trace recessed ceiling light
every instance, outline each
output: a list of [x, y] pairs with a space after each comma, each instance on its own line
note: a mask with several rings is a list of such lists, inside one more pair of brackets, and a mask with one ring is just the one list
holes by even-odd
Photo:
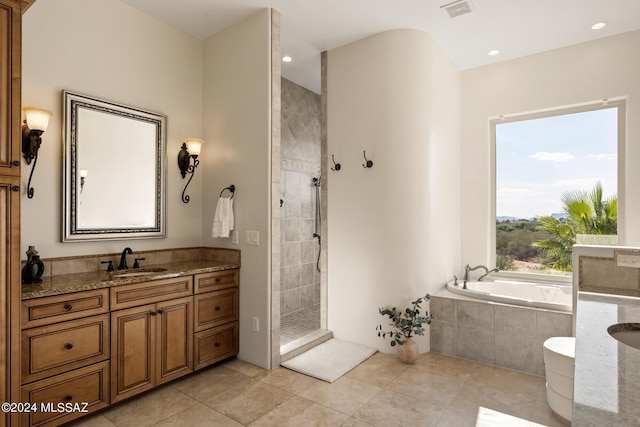
[[284, 56], [283, 58], [282, 56], [282, 61], [287, 63], [292, 61], [292, 58], [289, 56]]
[[491, 56], [495, 56], [499, 54], [501, 52], [498, 50], [492, 50], [488, 52], [488, 55]]
[[598, 30], [604, 28], [606, 26], [606, 22], [600, 22], [593, 24], [591, 28], [594, 30]]

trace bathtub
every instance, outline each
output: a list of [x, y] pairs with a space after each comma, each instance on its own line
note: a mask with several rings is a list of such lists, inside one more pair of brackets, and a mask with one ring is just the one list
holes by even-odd
[[452, 292], [474, 298], [515, 305], [568, 312], [572, 312], [572, 286], [557, 284], [540, 284], [536, 283], [504, 280], [488, 281], [470, 281], [466, 283], [467, 289], [463, 289], [463, 281], [458, 279], [457, 286], [451, 281], [447, 283], [447, 289]]

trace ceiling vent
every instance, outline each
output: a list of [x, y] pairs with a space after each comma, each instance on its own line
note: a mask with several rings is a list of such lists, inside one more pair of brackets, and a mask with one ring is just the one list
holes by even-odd
[[473, 8], [471, 2], [468, 0], [459, 0], [442, 6], [441, 5], [441, 9], [445, 9], [451, 18], [454, 18], [464, 14], [472, 12]]

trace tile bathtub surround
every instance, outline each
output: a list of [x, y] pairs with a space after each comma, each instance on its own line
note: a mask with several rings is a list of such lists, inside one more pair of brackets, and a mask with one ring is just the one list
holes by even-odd
[[414, 366], [400, 363], [396, 355], [378, 353], [333, 383], [327, 383], [284, 368], [268, 371], [235, 359], [219, 364], [70, 424], [75, 427], [100, 426], [218, 426], [305, 426], [312, 425], [364, 427], [411, 426], [454, 427], [531, 425], [526, 420], [552, 427], [561, 426], [546, 404], [543, 378], [435, 353], [422, 354]]
[[478, 302], [459, 298], [446, 290], [439, 295], [432, 295], [430, 301], [430, 312], [433, 318], [430, 328], [432, 351], [542, 376], [544, 376], [543, 343], [548, 338], [554, 336], [571, 336], [571, 314], [567, 313], [486, 302]]

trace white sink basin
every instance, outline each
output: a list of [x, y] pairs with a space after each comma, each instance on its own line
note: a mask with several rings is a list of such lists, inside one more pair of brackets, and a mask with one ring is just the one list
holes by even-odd
[[167, 270], [166, 268], [140, 268], [142, 269], [125, 270], [121, 272], [115, 272], [113, 275], [114, 278], [118, 278], [133, 277], [149, 275], [155, 273], [163, 272]]
[[640, 323], [622, 323], [616, 324], [610, 326], [607, 330], [610, 335], [617, 340], [622, 343], [637, 349], [640, 349]]

